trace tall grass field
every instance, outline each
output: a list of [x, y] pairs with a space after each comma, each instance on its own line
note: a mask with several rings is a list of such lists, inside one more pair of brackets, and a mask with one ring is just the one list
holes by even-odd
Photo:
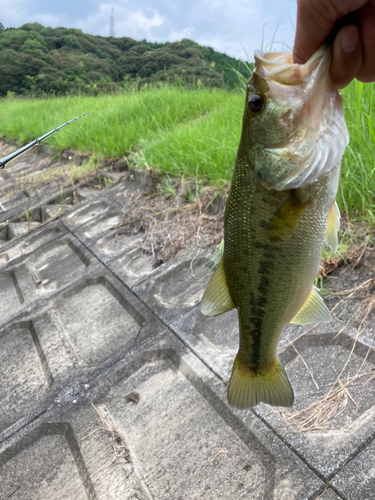
[[[70, 125], [48, 139], [48, 143], [56, 149], [72, 148], [81, 151], [91, 151], [98, 156], [120, 157], [129, 154], [139, 166], [148, 166], [162, 170], [172, 175], [193, 177], [219, 185], [230, 183], [241, 131], [244, 97], [244, 93], [202, 89], [190, 90], [166, 87], [113, 96], [89, 97], [72, 97], [24, 100], [18, 99], [0, 99], [0, 135], [9, 139], [18, 139], [22, 144], [44, 134], [66, 121], [87, 111], [89, 115]], [[374, 221], [375, 189], [375, 84], [363, 84], [355, 80], [343, 92], [344, 111], [350, 135], [350, 143], [344, 156], [338, 199], [341, 210], [351, 216]]]

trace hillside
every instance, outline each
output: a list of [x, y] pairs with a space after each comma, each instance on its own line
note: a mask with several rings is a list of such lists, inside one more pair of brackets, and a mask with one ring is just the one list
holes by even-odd
[[49, 28], [37, 23], [23, 25], [19, 28], [0, 29], [0, 64], [1, 68], [0, 97], [9, 93], [32, 95], [85, 93], [91, 95], [117, 92], [123, 87], [135, 85], [141, 86], [163, 82], [180, 86], [201, 87], [233, 88], [239, 84], [235, 73], [229, 67], [239, 68], [241, 72], [247, 76], [246, 67], [240, 61], [225, 54], [217, 52], [210, 47], [201, 46], [189, 39], [184, 39], [179, 42], [151, 43], [145, 40], [137, 41], [127, 37], [122, 38], [94, 36], [77, 29], [65, 28]]

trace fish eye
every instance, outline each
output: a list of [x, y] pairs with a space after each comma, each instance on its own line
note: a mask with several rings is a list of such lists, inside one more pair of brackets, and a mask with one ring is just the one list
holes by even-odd
[[255, 113], [259, 112], [263, 109], [264, 105], [264, 98], [260, 95], [256, 94], [252, 94], [248, 101], [248, 102], [250, 110]]

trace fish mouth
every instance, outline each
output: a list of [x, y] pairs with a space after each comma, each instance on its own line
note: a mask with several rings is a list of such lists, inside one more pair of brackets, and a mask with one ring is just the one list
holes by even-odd
[[[349, 138], [342, 111], [341, 96], [332, 86], [329, 71], [332, 48], [325, 44], [305, 63], [301, 65], [293, 62], [292, 53], [267, 53], [257, 50], [254, 55], [255, 61], [254, 72], [267, 83], [270, 99], [289, 101], [292, 112], [286, 113], [279, 118], [290, 132], [283, 144], [275, 144], [264, 149], [264, 153], [273, 157], [272, 165], [279, 165], [279, 171], [270, 172], [267, 181], [261, 179], [266, 187], [278, 190], [295, 189], [312, 183], [340, 162]], [[297, 126], [291, 123], [296, 119]], [[286, 163], [285, 158], [290, 159]]]
[[303, 84], [307, 78], [310, 78], [316, 69], [316, 77], [320, 80], [322, 76], [327, 74], [327, 66], [329, 66], [331, 58], [331, 48], [325, 44], [315, 52], [305, 64], [293, 63], [292, 52], [282, 52], [268, 53], [258, 50], [254, 52], [255, 67], [254, 72], [268, 81], [273, 81], [282, 85], [293, 86], [298, 86]]

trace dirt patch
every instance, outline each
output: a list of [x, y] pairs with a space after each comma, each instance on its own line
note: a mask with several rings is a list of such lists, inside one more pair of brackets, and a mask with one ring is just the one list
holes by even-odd
[[[133, 201], [133, 208], [125, 214], [121, 223], [117, 225], [121, 230], [117, 235], [145, 233], [141, 246], [142, 250], [148, 254], [153, 256], [156, 267], [172, 259], [180, 250], [193, 247], [209, 248], [217, 246], [223, 240], [224, 222], [224, 209], [227, 196], [225, 192], [218, 194], [217, 189], [210, 187], [199, 188], [192, 184], [178, 179], [168, 180], [169, 186], [165, 185], [165, 178], [161, 178], [149, 193], [140, 193]], [[170, 195], [166, 190], [170, 189]]]

